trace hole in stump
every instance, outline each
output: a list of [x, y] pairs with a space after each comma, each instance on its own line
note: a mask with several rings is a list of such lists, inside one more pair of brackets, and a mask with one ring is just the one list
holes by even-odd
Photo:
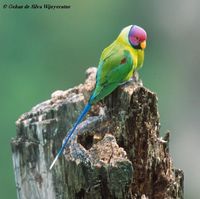
[[81, 135], [79, 136], [78, 137], [78, 143], [80, 143], [84, 148], [88, 150], [89, 149], [92, 147], [93, 143], [93, 138], [94, 136], [93, 135], [89, 135], [85, 136], [86, 135]]

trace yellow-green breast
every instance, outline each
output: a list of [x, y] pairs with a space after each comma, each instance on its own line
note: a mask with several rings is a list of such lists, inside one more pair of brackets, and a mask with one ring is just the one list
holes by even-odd
[[114, 41], [122, 45], [123, 45], [124, 49], [129, 51], [131, 55], [133, 62], [133, 73], [136, 70], [140, 69], [142, 67], [144, 60], [144, 50], [140, 49], [135, 49], [126, 41], [121, 37], [118, 37], [116, 41]]

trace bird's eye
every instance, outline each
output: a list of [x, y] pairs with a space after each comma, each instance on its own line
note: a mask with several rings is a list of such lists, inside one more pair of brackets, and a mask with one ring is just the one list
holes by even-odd
[[136, 35], [135, 39], [138, 41], [139, 41], [139, 39]]

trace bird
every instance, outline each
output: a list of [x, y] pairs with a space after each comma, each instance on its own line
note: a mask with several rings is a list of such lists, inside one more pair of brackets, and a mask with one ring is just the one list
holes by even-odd
[[92, 106], [113, 92], [120, 85], [125, 83], [130, 80], [134, 73], [143, 66], [144, 58], [144, 51], [146, 47], [147, 35], [146, 31], [142, 27], [135, 25], [129, 25], [122, 29], [116, 40], [103, 50], [102, 54], [101, 54], [96, 76], [96, 82], [95, 87], [88, 101], [88, 102], [79, 116], [73, 126], [64, 140], [62, 145], [57, 154], [49, 169], [51, 170], [57, 160], [61, 155], [66, 146], [77, 127], [86, 115]]

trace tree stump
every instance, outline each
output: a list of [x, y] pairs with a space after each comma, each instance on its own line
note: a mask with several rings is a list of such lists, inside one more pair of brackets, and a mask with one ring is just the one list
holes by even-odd
[[87, 78], [85, 83], [66, 91], [57, 91], [53, 93], [51, 99], [44, 102], [33, 107], [31, 111], [22, 115], [16, 122], [17, 133], [16, 139], [12, 139], [11, 146], [15, 177], [18, 199], [110, 199], [168, 199], [183, 198], [183, 171], [173, 168], [168, 146], [169, 136], [168, 132], [164, 138], [159, 137], [159, 117], [156, 94], [145, 88], [139, 80], [132, 80], [121, 86], [99, 103], [93, 106], [91, 110], [83, 121], [78, 127], [72, 140], [66, 148], [63, 156], [59, 158], [52, 170], [50, 172], [49, 167], [62, 143], [62, 141], [70, 129], [86, 103], [95, 85], [96, 68], [89, 68], [87, 71]]

